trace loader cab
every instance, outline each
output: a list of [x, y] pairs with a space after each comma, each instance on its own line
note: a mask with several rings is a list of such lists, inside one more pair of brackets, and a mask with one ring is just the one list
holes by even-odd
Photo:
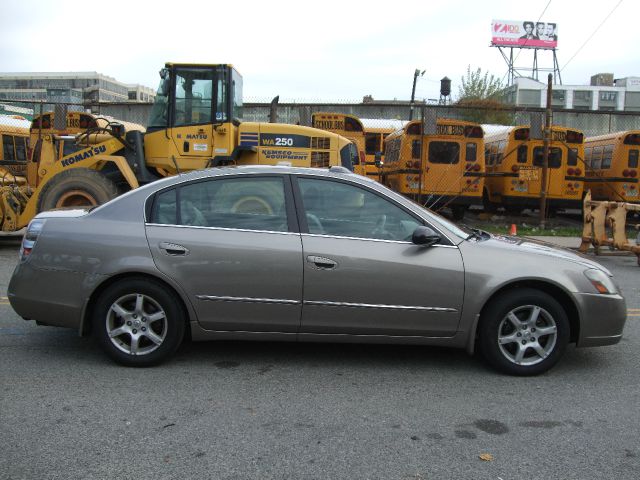
[[150, 116], [144, 140], [145, 161], [148, 167], [155, 168], [156, 172], [163, 176], [211, 166], [215, 159], [230, 159], [236, 142], [237, 131], [242, 119], [242, 76], [230, 65], [175, 64], [169, 63], [160, 72], [160, 83]]
[[203, 65], [167, 64], [160, 72], [160, 83], [148, 123], [148, 132], [170, 128], [197, 125], [233, 123], [238, 124], [242, 119], [242, 77], [231, 65]]

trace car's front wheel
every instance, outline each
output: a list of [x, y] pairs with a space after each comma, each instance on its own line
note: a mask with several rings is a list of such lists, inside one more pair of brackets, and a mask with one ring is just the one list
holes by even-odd
[[534, 289], [524, 288], [509, 291], [492, 301], [482, 314], [478, 338], [480, 351], [489, 364], [500, 371], [514, 375], [536, 375], [544, 372], [551, 368], [563, 354], [570, 337], [570, 329], [567, 315], [560, 303], [547, 293]]
[[165, 360], [173, 354], [183, 339], [185, 327], [185, 316], [177, 298], [171, 290], [159, 282], [144, 278], [129, 278], [114, 283], [103, 291], [96, 302], [93, 312], [93, 331], [100, 345], [112, 359], [123, 365], [143, 367], [155, 365]]

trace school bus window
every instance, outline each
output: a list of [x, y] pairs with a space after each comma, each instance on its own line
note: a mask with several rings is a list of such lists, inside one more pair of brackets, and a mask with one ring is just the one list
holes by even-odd
[[603, 150], [601, 146], [595, 146], [597, 147], [593, 147], [592, 156], [592, 160], [591, 164], [593, 169], [597, 170], [601, 168], [602, 154], [602, 150]]
[[528, 158], [527, 151], [528, 150], [526, 145], [520, 145], [517, 150], [517, 163], [526, 163]]
[[421, 155], [421, 141], [419, 140], [413, 140], [412, 145], [412, 158], [415, 159], [420, 159]]
[[568, 154], [567, 165], [570, 166], [576, 166], [578, 163], [578, 149], [574, 148], [570, 148], [569, 150], [568, 148]]
[[602, 169], [607, 169], [611, 167], [614, 146], [612, 145], [605, 145], [603, 151], [602, 161], [601, 166]]
[[475, 143], [467, 143], [466, 146], [465, 157], [465, 161], [472, 162], [476, 161], [477, 157], [477, 144]]
[[15, 161], [14, 144], [14, 140], [13, 136], [9, 135], [2, 135], [3, 145], [3, 151], [4, 157], [3, 157], [5, 161]]
[[26, 157], [26, 138], [16, 137], [15, 140], [15, 145], [16, 157], [17, 161], [22, 162], [26, 162], [27, 158]]
[[592, 147], [586, 147], [585, 150], [585, 165], [587, 168], [591, 168], [592, 164]]
[[430, 163], [441, 164], [457, 164], [459, 161], [460, 151], [460, 147], [459, 143], [438, 141], [433, 141], [429, 143], [429, 153], [428, 157]]
[[629, 150], [628, 155], [628, 168], [638, 168], [638, 164], [639, 152], [638, 150]]
[[367, 133], [365, 136], [365, 151], [367, 155], [374, 155], [382, 150], [380, 143], [381, 138], [379, 133]]
[[[562, 161], [562, 150], [558, 147], [549, 147], [548, 166], [550, 168], [560, 168]], [[542, 167], [544, 160], [544, 147], [535, 147], [533, 151], [533, 165], [535, 166]]]
[[503, 161], [503, 154], [504, 153], [500, 152], [496, 154], [496, 163], [497, 165], [501, 165]]
[[363, 131], [363, 127], [361, 123], [349, 117], [345, 117], [344, 119], [344, 123], [345, 131], [349, 131], [354, 132]]

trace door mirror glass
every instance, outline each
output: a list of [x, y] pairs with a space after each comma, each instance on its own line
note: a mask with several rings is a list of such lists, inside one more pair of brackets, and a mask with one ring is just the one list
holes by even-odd
[[412, 242], [417, 245], [424, 246], [432, 246], [436, 244], [441, 241], [441, 236], [429, 227], [425, 226], [418, 226], [414, 231], [412, 237]]

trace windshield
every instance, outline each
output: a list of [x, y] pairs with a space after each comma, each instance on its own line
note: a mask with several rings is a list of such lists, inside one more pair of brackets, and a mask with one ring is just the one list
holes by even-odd
[[162, 127], [164, 128], [168, 126], [168, 96], [170, 88], [169, 87], [169, 76], [161, 79], [149, 118], [147, 127]]

